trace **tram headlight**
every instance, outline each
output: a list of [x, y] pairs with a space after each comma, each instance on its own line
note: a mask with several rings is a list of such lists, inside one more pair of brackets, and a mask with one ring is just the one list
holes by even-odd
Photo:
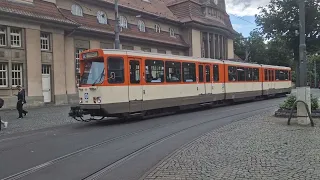
[[97, 97], [97, 103], [101, 103], [102, 101], [101, 97]]
[[82, 103], [83, 102], [82, 98], [80, 98], [79, 103]]

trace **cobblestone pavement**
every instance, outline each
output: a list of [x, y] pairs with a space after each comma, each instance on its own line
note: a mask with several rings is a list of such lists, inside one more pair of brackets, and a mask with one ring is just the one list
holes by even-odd
[[3, 121], [7, 121], [9, 123], [7, 129], [2, 128], [0, 132], [0, 136], [3, 135], [11, 134], [19, 132], [23, 132], [27, 131], [34, 130], [51, 127], [75, 123], [78, 122], [67, 116], [70, 109], [70, 107], [66, 105], [60, 106], [51, 106], [35, 108], [25, 109], [29, 112], [26, 117], [22, 118], [23, 119], [18, 119], [18, 114], [17, 110], [0, 110], [0, 115]]
[[181, 179], [185, 180], [198, 179], [204, 180], [211, 179], [217, 180], [224, 179], [276, 179], [283, 180], [288, 179], [292, 180], [297, 179], [320, 179], [320, 123], [316, 121], [316, 127], [304, 126], [300, 126], [296, 124], [296, 120], [292, 120], [292, 125], [286, 126], [286, 119], [280, 119], [272, 116], [272, 111], [244, 120], [238, 121], [208, 133], [181, 148], [170, 155], [152, 169], [143, 179], [148, 180], [160, 180]]

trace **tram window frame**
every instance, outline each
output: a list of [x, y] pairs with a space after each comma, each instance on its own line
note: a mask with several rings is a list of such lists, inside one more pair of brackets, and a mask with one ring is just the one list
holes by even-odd
[[[165, 72], [164, 61], [162, 60], [156, 60], [149, 59], [145, 60], [145, 78], [146, 76], [145, 81], [147, 83], [163, 83], [165, 78], [164, 75], [165, 77]], [[150, 73], [152, 77], [152, 74], [153, 70], [156, 72], [156, 78], [160, 78], [161, 82], [157, 81], [152, 82], [154, 78], [151, 79], [151, 81], [149, 81], [147, 75], [148, 77], [149, 73]], [[155, 69], [157, 70], [152, 69], [152, 67], [160, 67], [160, 71], [159, 69]], [[158, 76], [158, 73], [160, 73], [160, 76]], [[149, 72], [149, 68], [150, 66], [150, 70]], [[161, 74], [162, 71], [162, 76]], [[147, 73], [148, 71], [148, 75]]]
[[268, 73], [269, 81], [273, 81], [273, 77], [272, 70], [268, 69]]
[[231, 82], [236, 82], [237, 80], [237, 70], [236, 66], [228, 66], [228, 80]]
[[259, 77], [260, 79], [259, 75], [260, 75], [259, 72], [260, 74], [259, 68], [252, 68], [252, 80], [255, 81], [259, 81]]
[[253, 81], [252, 78], [253, 80], [252, 76], [252, 72], [253, 72], [252, 68], [245, 68], [245, 73], [246, 81]]
[[[205, 70], [206, 78], [206, 82], [211, 82], [211, 70], [210, 65], [205, 65]], [[207, 69], [208, 68], [210, 69]]]
[[236, 71], [237, 69], [237, 79], [238, 77], [237, 81], [242, 82], [246, 81], [246, 79], [245, 68], [243, 67], [237, 67]]
[[[139, 60], [133, 60], [135, 59], [129, 61], [130, 77], [130, 84], [140, 84], [141, 80], [141, 64]], [[130, 64], [133, 62], [135, 62], [134, 64]], [[137, 80], [137, 76], [138, 78], [139, 76], [139, 80]], [[138, 77], [137, 75], [137, 70], [138, 71]], [[136, 68], [137, 66], [138, 64], [138, 69]], [[132, 67], [134, 66], [135, 68], [133, 69]], [[131, 78], [134, 77], [134, 79]]]
[[[165, 61], [165, 76], [166, 82], [170, 82], [168, 83], [175, 82], [181, 82], [181, 62], [171, 61]], [[173, 68], [172, 72], [173, 71], [176, 75], [177, 74], [179, 79], [177, 80], [172, 80], [169, 78], [169, 74], [170, 74], [169, 68]]]
[[213, 65], [213, 81], [215, 82], [219, 82], [219, 65]]
[[199, 69], [198, 73], [199, 77], [199, 82], [204, 82], [204, 66], [202, 65], [198, 65], [198, 69]]
[[[109, 57], [107, 60], [107, 67], [108, 79], [108, 83], [111, 84], [121, 84], [125, 82], [125, 73], [124, 68], [125, 70], [124, 59], [121, 57]], [[112, 69], [110, 68], [110, 64], [114, 63], [109, 61], [114, 61], [112, 60], [117, 60], [117, 62], [121, 62], [120, 63], [119, 69]], [[115, 76], [113, 80], [112, 77], [111, 79], [113, 72]], [[119, 80], [121, 81], [117, 81], [117, 78], [121, 79]], [[120, 75], [119, 77], [119, 73], [116, 73], [120, 71]]]
[[268, 70], [266, 69], [264, 69], [264, 78], [265, 76], [264, 81], [269, 81], [269, 77]]
[[[192, 82], [189, 82], [192, 83], [196, 82], [196, 63], [191, 63], [183, 62], [182, 64], [182, 68], [183, 82], [188, 83], [189, 83], [187, 80], [186, 76], [190, 76], [191, 78], [189, 79], [192, 79]], [[185, 68], [188, 68], [188, 71], [185, 71]], [[185, 74], [185, 72], [188, 72], [188, 74]], [[185, 67], [186, 66], [188, 67]]]

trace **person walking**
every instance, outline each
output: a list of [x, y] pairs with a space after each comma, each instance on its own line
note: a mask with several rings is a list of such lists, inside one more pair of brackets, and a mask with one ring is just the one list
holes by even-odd
[[23, 104], [27, 103], [26, 102], [25, 97], [25, 91], [21, 86], [17, 86], [18, 91], [17, 98], [18, 96], [17, 108], [19, 115], [18, 119], [19, 117], [19, 119], [23, 118], [22, 114], [24, 114], [26, 116], [28, 112], [23, 109]]
[[[5, 125], [4, 126], [4, 128], [7, 128], [8, 124], [9, 123], [1, 120], [1, 115], [0, 117], [0, 131], [1, 129], [1, 124]], [[4, 104], [4, 101], [1, 97], [0, 99], [0, 108], [2, 108]]]

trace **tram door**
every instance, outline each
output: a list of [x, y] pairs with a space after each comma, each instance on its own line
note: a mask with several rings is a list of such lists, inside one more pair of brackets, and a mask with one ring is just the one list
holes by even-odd
[[205, 76], [204, 70], [204, 66], [205, 65], [202, 64], [198, 65], [198, 69], [199, 69], [198, 73], [200, 74], [198, 74], [199, 80], [198, 89], [199, 95], [202, 95], [206, 93], [206, 87], [204, 78]]
[[142, 67], [141, 63], [141, 59], [137, 58], [128, 58], [129, 62], [130, 76], [130, 80], [128, 88], [129, 96], [130, 112], [137, 112], [142, 110], [143, 92], [143, 90], [141, 82], [141, 67]]
[[205, 94], [212, 94], [212, 84], [211, 77], [212, 79], [210, 64], [206, 64], [205, 67], [205, 79], [204, 77], [205, 81]]

